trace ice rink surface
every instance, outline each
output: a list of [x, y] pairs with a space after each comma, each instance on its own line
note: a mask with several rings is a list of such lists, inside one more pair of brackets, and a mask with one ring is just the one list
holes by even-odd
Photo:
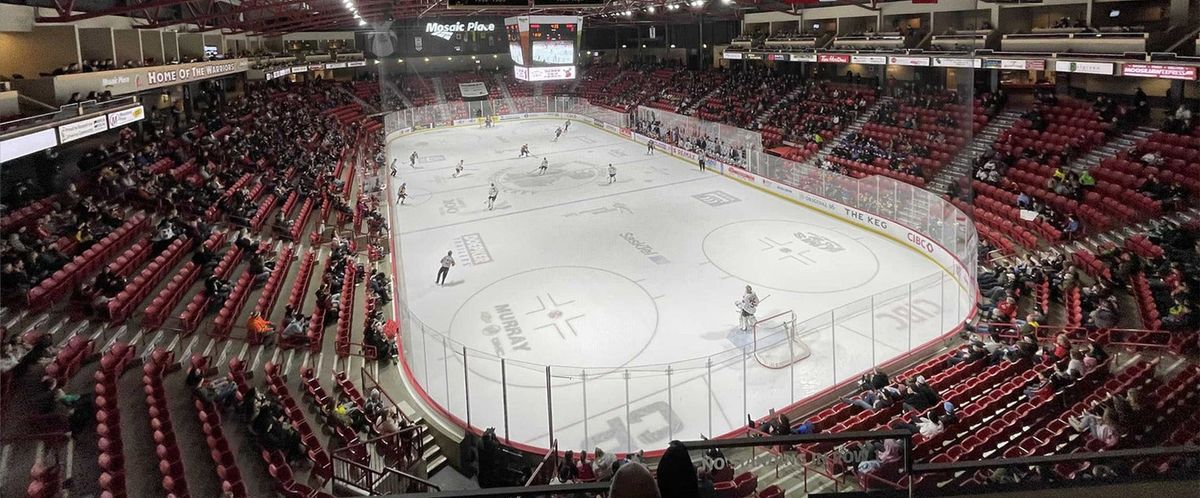
[[[469, 380], [472, 425], [504, 427], [503, 396], [507, 395], [510, 438], [547, 447], [549, 432], [545, 365], [551, 365], [554, 434], [563, 448], [602, 447], [619, 451], [664, 447], [668, 440], [729, 431], [744, 424], [746, 412], [759, 416], [900, 354], [945, 332], [966, 313], [962, 291], [930, 260], [887, 237], [864, 230], [660, 152], [648, 155], [644, 146], [576, 121], [558, 141], [551, 141], [562, 120], [505, 121], [490, 129], [471, 126], [426, 131], [398, 138], [389, 144], [389, 158], [399, 158], [391, 189], [393, 233], [401, 268], [402, 304], [420, 324], [405, 331], [412, 372], [434, 400], [463, 419]], [[762, 300], [757, 317], [793, 311], [813, 355], [788, 369], [766, 369], [742, 353], [752, 349], [752, 335], [739, 331], [736, 301], [750, 284]], [[434, 284], [439, 261], [449, 250], [457, 263], [442, 287]], [[491, 183], [500, 191], [491, 210], [486, 198]], [[408, 199], [398, 206], [394, 192], [405, 183]], [[517, 158], [522, 145], [528, 144], [533, 157]], [[617, 168], [616, 182], [608, 183], [608, 164]], [[543, 157], [549, 160], [548, 172], [538, 175]], [[421, 156], [413, 168], [408, 163], [413, 150]], [[455, 178], [454, 169], [461, 159], [466, 168]], [[836, 327], [826, 317], [837, 308]], [[461, 355], [468, 348], [466, 375]], [[906, 285], [924, 278], [910, 293]]]

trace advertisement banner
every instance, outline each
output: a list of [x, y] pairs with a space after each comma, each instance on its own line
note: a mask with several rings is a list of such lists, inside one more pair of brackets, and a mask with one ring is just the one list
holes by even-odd
[[108, 120], [106, 116], [99, 116], [65, 124], [58, 127], [59, 142], [64, 143], [100, 133], [108, 130]]
[[354, 61], [348, 61], [347, 63], [347, 67], [362, 67], [366, 66], [366, 61], [364, 60], [358, 60]]
[[888, 63], [892, 64], [906, 66], [930, 66], [930, 59], [926, 57], [891, 56]]
[[311, 64], [307, 67], [309, 71], [319, 71], [323, 69], [324, 68], [324, 64]]
[[851, 63], [861, 64], [882, 65], [887, 64], [887, 56], [856, 55], [851, 55]]
[[1112, 75], [1116, 64], [1107, 62], [1060, 61], [1055, 62], [1055, 72], [1065, 72], [1086, 74], [1107, 75]]
[[743, 58], [743, 54], [741, 52], [737, 52], [725, 51], [723, 54], [723, 58], [727, 59], [736, 60], [740, 60]]
[[54, 77], [54, 94], [64, 101], [74, 92], [85, 93], [98, 90], [109, 91], [114, 95], [128, 94], [160, 87], [183, 84], [211, 78], [227, 76], [246, 71], [249, 67], [249, 61], [245, 59], [229, 59], [205, 62], [169, 65], [98, 72], [73, 74]]
[[528, 81], [534, 82], [541, 81], [568, 80], [574, 79], [576, 75], [576, 70], [575, 66], [550, 66], [548, 67], [532, 67], [528, 68]]
[[324, 66], [325, 69], [340, 69], [348, 67], [348, 62], [336, 62], [334, 63], [326, 63]]
[[52, 128], [0, 141], [0, 163], [18, 158], [56, 146], [58, 144], [56, 136], [55, 129]]
[[774, 61], [789, 61], [790, 59], [789, 54], [769, 54], [767, 59]]
[[817, 54], [790, 54], [790, 60], [794, 62], [817, 62]]
[[514, 66], [514, 77], [519, 80], [528, 81], [529, 77], [528, 68], [523, 66]]
[[1192, 81], [1197, 79], [1198, 72], [1198, 68], [1194, 66], [1184, 66], [1160, 64], [1126, 63], [1122, 63], [1122, 75], [1129, 76], [1157, 78]]
[[752, 53], [746, 53], [745, 55], [745, 59], [750, 60], [760, 60], [764, 59], [762, 54], [754, 53], [750, 52]]
[[142, 120], [145, 116], [144, 107], [140, 105], [133, 108], [112, 112], [107, 115], [108, 124], [109, 128], [114, 128]]
[[289, 69], [290, 73], [300, 73], [309, 71], [307, 66], [295, 66], [290, 68]]
[[984, 69], [1001, 69], [1003, 61], [996, 59], [983, 59], [981, 66]]
[[489, 94], [486, 85], [482, 82], [470, 82], [468, 83], [459, 83], [458, 85], [462, 97], [467, 98], [474, 98], [485, 97]]
[[975, 58], [957, 58], [935, 57], [933, 59], [933, 66], [940, 67], [969, 68], [980, 68], [982, 65], [982, 60]]
[[852, 57], [848, 54], [818, 54], [818, 62], [825, 63], [849, 63]]

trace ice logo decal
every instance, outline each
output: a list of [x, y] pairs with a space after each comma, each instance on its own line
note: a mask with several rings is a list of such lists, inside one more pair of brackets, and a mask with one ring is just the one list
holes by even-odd
[[376, 57], [386, 57], [392, 55], [395, 51], [395, 47], [397, 39], [395, 32], [391, 29], [392, 25], [392, 21], [388, 21], [374, 25], [372, 31], [367, 34], [370, 46], [373, 52]]
[[508, 192], [524, 194], [548, 191], [574, 189], [589, 185], [599, 177], [600, 173], [596, 166], [580, 162], [570, 161], [566, 163], [549, 165], [549, 172], [541, 175], [535, 174], [537, 168], [531, 164], [528, 169], [524, 166], [505, 169], [491, 176], [491, 181], [502, 187]]
[[846, 250], [842, 245], [822, 235], [811, 232], [797, 232], [793, 234], [798, 240], [810, 246], [823, 251], [834, 253]]

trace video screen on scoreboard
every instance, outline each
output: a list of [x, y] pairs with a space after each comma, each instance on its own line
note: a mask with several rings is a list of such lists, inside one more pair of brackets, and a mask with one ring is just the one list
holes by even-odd
[[514, 74], [517, 79], [528, 81], [544, 81], [574, 79], [576, 75], [576, 52], [582, 26], [582, 18], [577, 16], [519, 16], [504, 19], [511, 57], [514, 63]]
[[532, 57], [534, 64], [555, 65], [573, 65], [575, 61], [575, 44], [578, 33], [578, 25], [574, 23], [535, 23], [531, 21], [529, 28], [532, 50]]
[[522, 47], [520, 27], [518, 24], [510, 24], [506, 23], [505, 27], [510, 55], [514, 63], [518, 65], [526, 65]]

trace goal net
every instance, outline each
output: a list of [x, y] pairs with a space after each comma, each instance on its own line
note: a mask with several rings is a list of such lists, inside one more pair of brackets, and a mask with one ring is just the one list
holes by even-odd
[[753, 353], [756, 360], [764, 367], [774, 369], [785, 368], [810, 356], [811, 351], [807, 344], [799, 337], [799, 332], [796, 327], [795, 313], [791, 311], [785, 311], [756, 321], [753, 328]]

